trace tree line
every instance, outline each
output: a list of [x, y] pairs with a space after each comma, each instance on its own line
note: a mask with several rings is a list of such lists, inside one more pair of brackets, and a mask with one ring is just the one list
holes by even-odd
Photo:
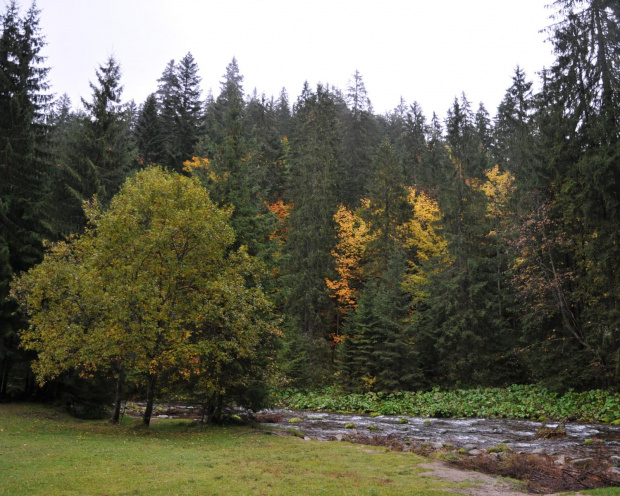
[[[538, 85], [519, 67], [493, 117], [482, 103], [475, 108], [464, 94], [456, 98], [445, 116], [426, 116], [418, 104], [401, 101], [395, 109], [382, 115], [374, 112], [359, 71], [344, 90], [325, 84], [306, 85], [293, 103], [284, 88], [277, 97], [245, 92], [241, 73], [235, 58], [226, 68], [217, 97], [202, 94], [198, 65], [190, 53], [167, 64], [151, 95], [140, 105], [123, 100], [120, 64], [112, 56], [97, 69], [89, 96], [77, 110], [66, 95], [55, 99], [48, 91], [48, 69], [40, 52], [45, 44], [35, 3], [23, 16], [17, 2], [11, 2], [2, 16], [0, 102], [0, 396], [35, 391], [37, 382], [29, 364], [51, 351], [34, 345], [41, 328], [11, 294], [11, 281], [41, 263], [48, 242], [54, 255], [76, 235], [86, 239], [91, 228], [93, 196], [101, 213], [111, 212], [124, 182], [151, 169], [191, 179], [225, 215], [234, 236], [222, 249], [229, 254], [243, 252], [259, 265], [263, 317], [278, 328], [251, 353], [267, 350], [274, 366], [270, 380], [280, 385], [308, 387], [334, 383], [353, 391], [392, 391], [464, 386], [542, 383], [557, 390], [620, 387], [620, 6], [613, 0], [557, 0], [548, 34], [557, 59], [537, 75]], [[67, 371], [48, 390], [69, 389], [82, 379]], [[170, 366], [177, 378], [161, 386], [174, 396], [182, 368]], [[144, 387], [149, 371], [143, 367], [134, 387]]]

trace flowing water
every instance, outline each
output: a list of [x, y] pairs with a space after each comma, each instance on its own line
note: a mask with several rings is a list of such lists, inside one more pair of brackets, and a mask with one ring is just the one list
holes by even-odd
[[[285, 410], [269, 410], [257, 415], [258, 420], [267, 421], [280, 428], [300, 430], [307, 437], [323, 440], [331, 440], [379, 436], [407, 444], [426, 444], [434, 449], [449, 445], [457, 449], [472, 445], [482, 450], [497, 446], [501, 443], [508, 445], [514, 452], [560, 455], [573, 458], [601, 455], [620, 455], [620, 427], [599, 424], [565, 423], [566, 437], [548, 440], [535, 438], [537, 431], [544, 425], [540, 422], [502, 419], [442, 419], [383, 415], [375, 417], [364, 415], [325, 413]], [[558, 423], [545, 423], [544, 427], [556, 427]], [[355, 428], [346, 428], [347, 424], [354, 424]]]

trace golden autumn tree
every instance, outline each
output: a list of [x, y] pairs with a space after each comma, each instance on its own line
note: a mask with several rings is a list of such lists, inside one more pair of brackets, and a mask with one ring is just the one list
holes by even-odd
[[86, 210], [90, 227], [85, 233], [53, 246], [42, 263], [15, 281], [12, 291], [31, 320], [31, 327], [22, 333], [23, 347], [39, 353], [34, 369], [40, 382], [53, 378], [67, 368], [88, 372], [95, 370], [122, 370], [134, 377], [142, 377], [147, 385], [147, 406], [143, 422], [149, 424], [157, 381], [165, 375], [175, 374], [181, 377], [201, 376], [197, 383], [211, 403], [211, 409], [216, 416], [230, 391], [248, 387], [266, 372], [266, 344], [276, 331], [270, 317], [270, 304], [257, 281], [261, 265], [242, 248], [236, 251], [231, 250], [235, 235], [229, 224], [230, 212], [217, 207], [197, 180], [150, 167], [127, 181], [107, 211], [101, 211], [94, 201]]
[[423, 301], [427, 296], [427, 292], [424, 287], [427, 281], [429, 270], [433, 270], [430, 262], [435, 259], [443, 264], [448, 261], [447, 242], [441, 235], [437, 227], [441, 219], [441, 213], [438, 203], [424, 192], [408, 186], [408, 195], [407, 200], [413, 211], [412, 217], [399, 227], [400, 237], [403, 241], [403, 245], [412, 256], [408, 259], [409, 268], [403, 283], [404, 287], [412, 296], [414, 304]]
[[[340, 205], [334, 216], [336, 227], [337, 243], [335, 249], [331, 253], [335, 261], [335, 268], [338, 278], [332, 280], [326, 277], [326, 284], [337, 304], [337, 311], [336, 332], [333, 340], [338, 341], [339, 330], [342, 319], [348, 314], [355, 309], [358, 295], [362, 281], [362, 262], [366, 246], [373, 237], [366, 222], [355, 212], [342, 205]], [[367, 207], [367, 201], [362, 201], [362, 208]]]

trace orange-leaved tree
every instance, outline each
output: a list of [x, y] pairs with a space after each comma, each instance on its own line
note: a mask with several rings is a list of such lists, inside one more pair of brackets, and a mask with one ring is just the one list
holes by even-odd
[[[331, 253], [335, 261], [335, 268], [338, 278], [332, 280], [326, 277], [326, 284], [337, 304], [336, 330], [334, 336], [335, 342], [339, 340], [339, 331], [342, 320], [348, 314], [355, 309], [358, 295], [362, 282], [362, 263], [365, 249], [368, 243], [373, 237], [367, 224], [358, 213], [344, 206], [340, 205], [334, 216], [337, 234], [337, 240], [336, 247]], [[363, 200], [362, 209], [368, 202]]]

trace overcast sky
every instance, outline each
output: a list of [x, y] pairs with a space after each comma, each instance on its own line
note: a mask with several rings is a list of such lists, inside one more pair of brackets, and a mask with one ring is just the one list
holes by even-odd
[[[551, 11], [544, 6], [552, 0], [316, 0], [312, 1], [286, 0], [38, 0], [42, 29], [48, 44], [45, 50], [53, 91], [58, 95], [66, 92], [77, 106], [81, 96], [90, 99], [89, 81], [95, 81], [95, 69], [112, 54], [121, 63], [124, 100], [134, 99], [139, 105], [157, 86], [157, 81], [170, 59], [180, 60], [189, 50], [199, 65], [204, 97], [210, 88], [218, 96], [222, 77], [229, 62], [236, 56], [243, 77], [245, 93], [257, 92], [275, 96], [286, 86], [291, 103], [297, 98], [306, 79], [314, 88], [317, 82], [329, 83], [344, 90], [356, 68], [361, 73], [375, 112], [382, 113], [396, 107], [401, 96], [409, 103], [418, 101], [429, 118], [434, 110], [443, 118], [455, 97], [465, 92], [475, 106], [482, 100], [492, 115], [508, 87], [516, 65], [523, 67], [530, 79], [536, 79], [536, 73], [553, 61], [551, 46], [539, 31], [548, 25]], [[20, 0], [23, 6], [29, 5], [31, 0]]]

